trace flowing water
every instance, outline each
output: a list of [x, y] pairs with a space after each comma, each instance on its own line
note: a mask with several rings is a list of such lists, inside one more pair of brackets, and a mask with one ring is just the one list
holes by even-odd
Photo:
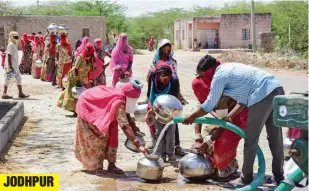
[[174, 121], [172, 120], [169, 122], [168, 122], [162, 130], [156, 142], [156, 144], [153, 150], [152, 154], [155, 155], [156, 152], [161, 140], [163, 137], [166, 130], [170, 125], [174, 124]]

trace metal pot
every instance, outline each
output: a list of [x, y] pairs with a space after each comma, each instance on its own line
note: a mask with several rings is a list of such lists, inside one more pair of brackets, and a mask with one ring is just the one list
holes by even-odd
[[62, 24], [61, 23], [58, 27], [58, 33], [61, 34], [68, 34], [68, 27], [66, 25]]
[[146, 120], [145, 118], [148, 111], [147, 108], [148, 108], [148, 104], [144, 104], [140, 105], [137, 105], [134, 113], [135, 120], [139, 122], [145, 122]]
[[78, 87], [74, 86], [72, 89], [72, 96], [76, 99], [80, 98], [78, 97], [87, 89], [84, 87]]
[[155, 117], [160, 123], [165, 124], [166, 124], [172, 120], [174, 116], [181, 116], [183, 108], [183, 107], [180, 101], [175, 97], [171, 95], [159, 95], [161, 96], [157, 97], [155, 101], [154, 100], [153, 108], [155, 115]]
[[[136, 153], [140, 152], [136, 146], [127, 138], [125, 142], [125, 147], [130, 150], [134, 152], [138, 152]], [[146, 144], [146, 143], [143, 137], [145, 136], [145, 134], [141, 132], [136, 132], [136, 138], [140, 143], [141, 145], [145, 146]]]
[[116, 87], [119, 88], [120, 88], [125, 84], [129, 82], [130, 82], [130, 78], [126, 77], [124, 78], [122, 78], [117, 82]]
[[57, 33], [58, 29], [58, 27], [55, 23], [51, 23], [47, 28], [47, 30], [51, 33]]
[[162, 177], [164, 168], [163, 163], [158, 155], [149, 155], [143, 158], [138, 161], [136, 174], [142, 179], [150, 181], [157, 181], [161, 179]]
[[67, 86], [67, 84], [66, 84], [68, 77], [66, 74], [62, 80], [62, 85], [65, 89]]
[[39, 59], [35, 61], [35, 66], [39, 68], [43, 67], [42, 66], [42, 61]]
[[290, 138], [285, 138], [283, 142], [284, 150], [284, 157], [289, 158], [290, 157], [289, 153], [293, 140], [289, 139]]
[[9, 72], [5, 74], [6, 76], [6, 78], [9, 83], [12, 83], [16, 82], [16, 73], [10, 72]]
[[214, 171], [214, 166], [211, 159], [209, 158], [205, 158], [203, 155], [194, 153], [190, 153], [180, 159], [179, 164], [179, 171], [181, 175], [189, 180], [204, 180], [208, 178], [214, 174], [215, 170]]

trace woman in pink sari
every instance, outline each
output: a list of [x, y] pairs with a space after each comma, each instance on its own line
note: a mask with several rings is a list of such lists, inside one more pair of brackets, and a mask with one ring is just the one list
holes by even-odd
[[87, 43], [89, 43], [89, 37], [84, 37], [82, 40], [81, 44], [77, 49], [77, 51], [75, 55], [75, 57], [76, 59], [78, 55], [79, 56], [81, 54]]
[[76, 130], [76, 136], [74, 148], [74, 152], [76, 157], [83, 165], [87, 169], [99, 173], [103, 173], [103, 162], [106, 158], [109, 164], [107, 170], [110, 172], [118, 174], [123, 174], [124, 172], [115, 165], [118, 145], [118, 125], [119, 125], [128, 139], [137, 147], [139, 151], [145, 154], [148, 154], [148, 150], [136, 139], [135, 132], [140, 131], [128, 113], [134, 112], [137, 99], [140, 97], [142, 85], [140, 81], [136, 80], [131, 80], [131, 82], [125, 84], [122, 88], [100, 85], [87, 90], [81, 94], [77, 103], [76, 110], [78, 116]]
[[113, 78], [112, 85], [115, 86], [118, 81], [119, 81], [120, 77], [123, 73], [129, 77], [133, 76], [132, 75], [132, 71], [133, 55], [134, 54], [133, 49], [129, 44], [128, 42], [128, 38], [127, 34], [123, 33], [119, 36], [116, 47], [113, 49], [112, 53], [112, 57], [110, 65], [110, 69], [113, 73]]

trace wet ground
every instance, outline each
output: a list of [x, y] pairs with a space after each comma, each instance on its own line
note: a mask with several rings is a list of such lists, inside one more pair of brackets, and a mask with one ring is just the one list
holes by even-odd
[[[48, 83], [43, 82], [34, 79], [30, 76], [23, 76], [23, 86], [25, 93], [30, 94], [31, 98], [24, 100], [25, 108], [25, 113], [24, 124], [13, 140], [1, 155], [0, 173], [56, 173], [60, 175], [60, 182], [61, 190], [83, 190], [87, 191], [94, 190], [172, 190], [221, 190], [232, 189], [231, 184], [218, 185], [214, 182], [192, 183], [187, 183], [182, 180], [178, 173], [177, 169], [169, 166], [164, 169], [163, 178], [161, 182], [157, 183], [146, 183], [139, 179], [135, 174], [137, 161], [144, 155], [134, 153], [128, 150], [124, 147], [125, 138], [124, 134], [120, 131], [119, 142], [119, 148], [117, 160], [117, 165], [127, 172], [123, 175], [116, 176], [108, 173], [99, 176], [91, 174], [83, 169], [79, 162], [75, 158], [72, 150], [74, 142], [76, 118], [71, 118], [71, 113], [60, 109], [56, 107], [56, 102], [60, 94], [60, 90], [55, 88]], [[182, 93], [189, 103], [184, 109], [184, 115], [188, 114], [196, 109], [197, 102], [191, 89], [191, 82], [194, 77], [196, 63], [203, 54], [199, 53], [176, 51], [175, 56], [178, 61], [178, 69], [180, 80]], [[300, 72], [271, 71], [281, 82], [287, 92], [296, 91], [304, 91], [308, 89], [307, 75]], [[133, 68], [134, 72], [134, 76], [140, 79], [145, 83], [145, 75], [149, 65], [152, 55], [148, 53], [145, 55], [136, 55]], [[193, 126], [187, 126], [179, 125], [180, 131], [181, 146], [184, 148], [190, 148], [194, 135], [194, 131]], [[268, 147], [265, 130], [263, 130], [260, 140], [260, 145], [264, 153], [266, 160], [266, 167], [267, 174], [271, 174], [271, 154]], [[140, 123], [139, 126], [142, 131], [146, 133], [146, 140], [149, 141], [149, 133], [145, 124]], [[239, 147], [238, 157], [241, 167], [242, 159], [243, 141]], [[14, 85], [9, 88], [9, 94], [17, 97], [17, 89]], [[1, 69], [0, 76], [1, 91], [2, 93], [3, 73]], [[142, 102], [145, 98], [146, 88], [144, 88]], [[110, 76], [107, 81], [111, 81]], [[257, 170], [257, 164], [254, 169]]]

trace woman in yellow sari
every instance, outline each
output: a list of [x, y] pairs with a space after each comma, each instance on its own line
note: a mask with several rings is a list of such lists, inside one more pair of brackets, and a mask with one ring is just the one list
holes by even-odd
[[81, 54], [77, 57], [74, 65], [68, 74], [68, 78], [66, 84], [66, 88], [61, 94], [59, 99], [57, 103], [57, 106], [66, 110], [70, 111], [74, 113], [73, 116], [77, 116], [76, 111], [75, 113], [76, 107], [77, 99], [74, 98], [72, 94], [72, 89], [75, 85], [79, 87], [83, 86], [86, 88], [88, 88], [89, 81], [88, 76], [89, 72], [93, 69], [94, 59], [93, 60], [94, 52], [94, 46], [90, 43], [88, 43], [84, 48]]

